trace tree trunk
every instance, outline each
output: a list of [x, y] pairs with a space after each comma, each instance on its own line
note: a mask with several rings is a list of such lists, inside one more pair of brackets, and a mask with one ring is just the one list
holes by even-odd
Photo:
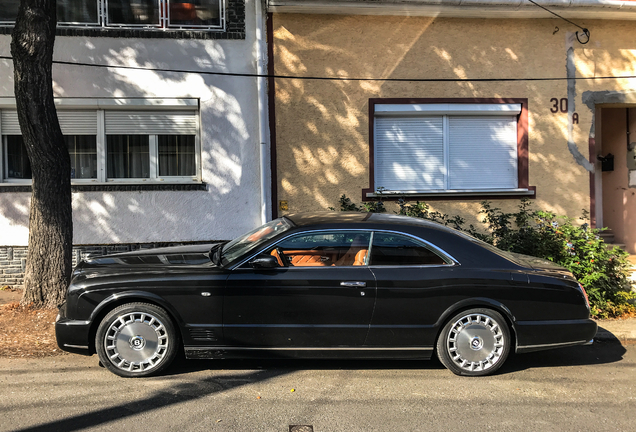
[[11, 45], [14, 67], [15, 93], [18, 116], [23, 138], [32, 167], [32, 193], [29, 222], [29, 243], [23, 296], [20, 304], [27, 305], [32, 303], [37, 307], [56, 308], [63, 302], [71, 272], [72, 234], [72, 216], [70, 178], [71, 170], [69, 154], [60, 128], [54, 103], [52, 84], [52, 61], [56, 24], [56, 0], [22, 0], [13, 32]]

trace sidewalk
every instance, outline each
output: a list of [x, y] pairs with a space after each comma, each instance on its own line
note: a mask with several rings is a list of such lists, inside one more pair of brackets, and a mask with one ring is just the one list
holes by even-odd
[[628, 318], [626, 319], [602, 320], [597, 321], [598, 326], [599, 326], [595, 340], [600, 341], [618, 341], [623, 345], [636, 343], [636, 318]]

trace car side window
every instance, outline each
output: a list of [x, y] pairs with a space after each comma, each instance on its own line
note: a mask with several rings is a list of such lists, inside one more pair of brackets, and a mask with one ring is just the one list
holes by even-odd
[[323, 231], [314, 233], [296, 235], [282, 241], [268, 251], [271, 255], [276, 256], [281, 266], [307, 267], [312, 266], [359, 266], [368, 264], [368, 255], [371, 232], [357, 231]]
[[398, 266], [421, 265], [438, 265], [447, 264], [449, 263], [424, 244], [406, 236], [398, 234], [376, 232], [374, 234], [369, 265], [376, 266]]

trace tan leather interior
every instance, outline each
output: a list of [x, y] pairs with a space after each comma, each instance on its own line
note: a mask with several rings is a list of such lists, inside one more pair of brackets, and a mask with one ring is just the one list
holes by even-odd
[[355, 248], [351, 247], [342, 257], [336, 261], [333, 265], [338, 266], [354, 266], [365, 265], [365, 259], [367, 255], [368, 251], [367, 249]]
[[279, 254], [277, 250], [275, 248], [273, 251], [272, 249], [271, 255], [276, 257], [277, 260], [280, 266], [284, 266], [282, 259]]
[[[357, 266], [366, 265], [366, 258], [368, 253], [368, 249], [350, 248], [343, 256], [335, 260], [338, 254], [317, 250], [288, 250], [283, 252], [285, 256], [293, 266]], [[283, 266], [283, 260], [275, 248], [270, 254], [276, 257], [280, 265]]]

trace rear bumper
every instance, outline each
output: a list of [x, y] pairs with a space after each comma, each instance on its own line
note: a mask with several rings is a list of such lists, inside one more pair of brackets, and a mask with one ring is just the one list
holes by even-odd
[[92, 355], [94, 352], [90, 339], [90, 321], [84, 321], [72, 320], [61, 317], [56, 321], [55, 326], [56, 340], [59, 348], [65, 351], [85, 355]]
[[522, 321], [515, 323], [515, 327], [517, 338], [517, 345], [516, 352], [521, 353], [569, 346], [590, 344], [597, 332], [597, 326], [596, 322], [590, 319], [584, 319], [580, 320], [564, 320], [542, 321]]

